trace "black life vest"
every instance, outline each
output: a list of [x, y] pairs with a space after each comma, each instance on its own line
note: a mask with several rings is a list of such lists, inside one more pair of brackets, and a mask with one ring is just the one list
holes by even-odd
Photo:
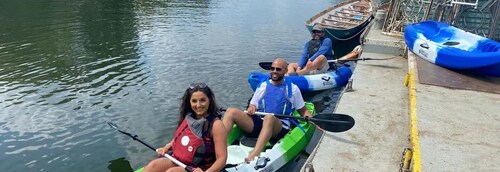
[[312, 56], [318, 51], [321, 46], [322, 42], [324, 38], [320, 38], [319, 40], [311, 39], [308, 43], [307, 52], [308, 58], [307, 56], [308, 60]]

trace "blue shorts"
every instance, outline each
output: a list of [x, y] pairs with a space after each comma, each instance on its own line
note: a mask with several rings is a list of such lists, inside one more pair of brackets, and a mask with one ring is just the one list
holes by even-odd
[[[263, 120], [260, 116], [256, 115], [251, 115], [253, 122], [254, 125], [253, 129], [251, 133], [246, 133], [246, 136], [250, 138], [258, 138], [259, 135], [261, 131], [263, 124]], [[272, 137], [269, 141], [270, 142], [273, 144], [277, 143], [280, 139], [284, 137], [289, 131], [289, 130], [282, 127], [281, 131], [276, 136]]]

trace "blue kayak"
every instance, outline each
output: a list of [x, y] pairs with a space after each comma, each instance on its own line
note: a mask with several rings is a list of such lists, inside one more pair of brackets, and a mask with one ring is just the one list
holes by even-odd
[[[296, 76], [286, 76], [285, 79], [289, 80], [293, 83], [298, 86], [301, 91], [316, 91], [328, 89], [345, 85], [351, 76], [352, 72], [350, 68], [345, 66], [337, 68], [336, 70], [326, 72], [328, 73], [310, 75]], [[269, 72], [265, 74], [260, 72], [252, 72], [248, 77], [248, 81], [252, 89], [255, 90], [259, 83], [263, 82], [270, 78]]]
[[462, 30], [448, 24], [435, 21], [426, 21], [407, 25], [405, 30], [404, 37], [406, 44], [411, 51], [420, 57], [432, 63], [449, 69], [464, 70], [492, 77], [500, 77], [500, 43], [490, 39], [471, 33]]

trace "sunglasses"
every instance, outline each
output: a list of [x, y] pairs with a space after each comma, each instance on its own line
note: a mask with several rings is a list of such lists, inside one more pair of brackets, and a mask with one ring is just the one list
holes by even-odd
[[278, 71], [278, 72], [282, 71], [282, 68], [276, 67], [270, 67], [270, 70], [273, 71]]
[[313, 30], [312, 33], [323, 33], [323, 31]]
[[203, 83], [192, 83], [189, 85], [189, 89], [193, 90], [193, 89], [197, 88], [202, 89], [207, 87], [207, 84], [202, 82]]

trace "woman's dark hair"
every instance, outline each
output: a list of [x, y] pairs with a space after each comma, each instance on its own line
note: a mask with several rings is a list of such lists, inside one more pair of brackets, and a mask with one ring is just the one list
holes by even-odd
[[193, 116], [191, 117], [195, 118], [195, 114], [192, 109], [190, 104], [190, 100], [193, 93], [199, 91], [200, 91], [207, 95], [209, 102], [208, 115], [207, 119], [210, 119], [215, 117], [220, 114], [219, 113], [219, 108], [215, 100], [215, 96], [212, 90], [204, 83], [193, 83], [195, 84], [190, 84], [190, 85], [186, 90], [181, 100], [181, 104], [179, 118], [178, 124], [178, 128], [182, 122], [185, 118], [187, 114], [192, 114]]

